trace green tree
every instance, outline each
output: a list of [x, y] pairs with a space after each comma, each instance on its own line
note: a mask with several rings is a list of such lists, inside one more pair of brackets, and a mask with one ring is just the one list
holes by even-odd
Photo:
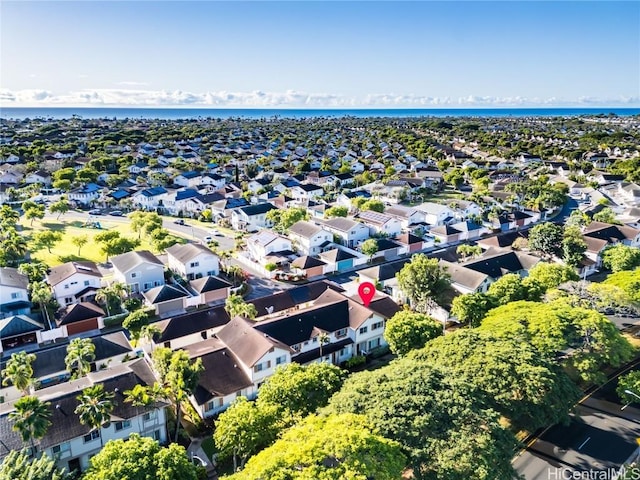
[[474, 386], [485, 395], [487, 403], [493, 408], [508, 418], [515, 428], [534, 432], [537, 428], [569, 420], [568, 413], [580, 397], [581, 392], [562, 369], [544, 357], [530, 345], [511, 338], [499, 338], [477, 329], [463, 329], [428, 343], [425, 348], [415, 351], [411, 358], [418, 362], [425, 362], [429, 365], [443, 369], [452, 377]]
[[605, 284], [619, 287], [627, 294], [632, 301], [640, 302], [640, 268], [632, 271], [619, 271], [608, 276], [604, 283]]
[[59, 220], [60, 216], [64, 214], [70, 210], [71, 206], [69, 202], [63, 198], [58, 201], [51, 204], [49, 208], [51, 213], [58, 213], [57, 219]]
[[78, 256], [80, 256], [81, 252], [81, 248], [88, 243], [88, 236], [86, 235], [79, 235], [71, 238], [71, 242], [74, 246], [78, 247]]
[[248, 458], [274, 442], [281, 429], [279, 422], [278, 408], [276, 405], [254, 402], [249, 402], [246, 398], [241, 396], [236, 399], [227, 410], [220, 415], [215, 423], [215, 428], [213, 438], [221, 459], [228, 458], [233, 458], [234, 471], [238, 471], [238, 467], [243, 467]]
[[113, 402], [114, 394], [105, 391], [102, 384], [98, 384], [85, 388], [80, 395], [76, 397], [79, 402], [74, 412], [79, 418], [80, 423], [90, 427], [93, 431], [97, 430], [100, 436], [102, 446], [102, 436], [101, 427], [110, 422], [111, 414], [115, 406]]
[[24, 237], [16, 232], [15, 228], [9, 227], [1, 231], [0, 229], [0, 241], [2, 245], [2, 249], [0, 249], [0, 266], [16, 266], [24, 257], [29, 249], [25, 237]]
[[457, 317], [460, 322], [467, 324], [472, 327], [477, 327], [488, 311], [497, 306], [496, 300], [492, 296], [482, 293], [474, 293], [457, 296], [453, 299], [452, 304], [451, 313]]
[[321, 479], [326, 480], [375, 478], [377, 480], [389, 480], [401, 478], [406, 460], [401, 451], [400, 445], [373, 432], [365, 417], [352, 414], [342, 414], [324, 417], [310, 416], [287, 432], [273, 445], [252, 458], [243, 470], [231, 476], [229, 480], [270, 479]]
[[127, 286], [120, 282], [116, 282], [108, 286], [102, 287], [96, 294], [95, 300], [106, 307], [107, 311], [107, 315], [111, 317], [112, 311], [116, 313], [121, 311], [122, 300], [126, 298], [128, 293]]
[[602, 253], [603, 265], [614, 273], [626, 270], [632, 270], [639, 266], [640, 266], [640, 249], [637, 247], [633, 247], [618, 243], [618, 244], [609, 247]]
[[34, 233], [33, 242], [35, 249], [43, 248], [47, 248], [48, 252], [51, 253], [51, 248], [53, 248], [57, 243], [61, 241], [63, 237], [61, 232], [49, 230]]
[[276, 406], [281, 413], [283, 418], [298, 418], [314, 412], [319, 408], [327, 404], [332, 394], [339, 390], [347, 373], [331, 363], [321, 362], [303, 366], [296, 363], [292, 363], [282, 367], [278, 367], [273, 375], [266, 380], [259, 390], [258, 403]]
[[562, 258], [567, 265], [571, 267], [577, 267], [583, 259], [587, 246], [578, 227], [565, 227], [564, 236], [562, 242]]
[[512, 273], [501, 276], [496, 282], [491, 284], [488, 290], [488, 294], [499, 304], [503, 305], [515, 301], [528, 299], [529, 294], [528, 289], [524, 286], [521, 277], [517, 274]]
[[376, 239], [366, 239], [361, 246], [361, 252], [369, 257], [369, 262], [371, 259], [378, 251], [378, 243]]
[[546, 223], [539, 224], [530, 229], [528, 244], [531, 249], [539, 252], [546, 256], [552, 256], [561, 253], [563, 234], [563, 228], [551, 222], [544, 222]]
[[616, 218], [616, 215], [610, 207], [606, 207], [601, 210], [593, 215], [593, 221], [601, 222], [605, 223], [614, 224], [619, 224]]
[[225, 310], [231, 318], [238, 316], [252, 320], [256, 318], [258, 313], [256, 308], [253, 304], [245, 302], [241, 295], [232, 293], [225, 301]]
[[0, 225], [3, 230], [9, 228], [15, 228], [19, 220], [20, 216], [19, 212], [13, 209], [8, 205], [2, 205], [0, 208]]
[[[626, 403], [640, 403], [640, 386], [640, 371], [635, 370], [619, 377], [616, 392], [622, 401]], [[630, 391], [631, 393], [626, 393]]]
[[475, 246], [465, 244], [459, 245], [456, 250], [456, 253], [464, 259], [468, 257], [479, 257], [482, 253], [482, 248], [479, 246]]
[[43, 281], [47, 272], [49, 267], [44, 263], [37, 260], [33, 260], [29, 263], [21, 263], [18, 268], [19, 272], [27, 276], [30, 284], [38, 283]]
[[446, 269], [442, 268], [439, 264], [437, 259], [430, 259], [424, 254], [415, 254], [412, 258], [396, 275], [399, 285], [403, 292], [409, 299], [411, 303], [416, 309], [424, 311], [425, 310], [429, 300], [441, 294], [450, 284], [449, 280], [450, 276], [446, 273]]
[[558, 352], [563, 352], [571, 347], [573, 351], [568, 357], [565, 362], [583, 382], [598, 383], [607, 379], [602, 369], [608, 366], [618, 367], [633, 357], [633, 348], [621, 334], [613, 323], [596, 311], [571, 305], [562, 298], [549, 303], [542, 303], [518, 301], [491, 310], [482, 322], [480, 329], [501, 337], [516, 338], [523, 342], [529, 342], [546, 358], [555, 358]]
[[273, 224], [273, 228], [278, 231], [283, 232], [287, 231], [291, 226], [299, 221], [309, 219], [309, 212], [304, 208], [291, 208], [284, 210], [270, 210], [266, 215], [267, 220], [270, 220]]
[[140, 309], [142, 310], [137, 310], [128, 314], [124, 320], [122, 325], [130, 332], [132, 339], [136, 342], [138, 342], [140, 338], [142, 330], [145, 326], [148, 326], [151, 315], [150, 311]]
[[579, 277], [573, 268], [554, 263], [540, 262], [529, 270], [529, 274], [527, 278], [538, 281], [543, 287], [545, 291], [552, 289], [563, 283], [570, 281], [578, 281]]
[[6, 364], [6, 368], [2, 372], [2, 386], [12, 385], [26, 396], [33, 385], [33, 372], [32, 363], [36, 360], [36, 355], [23, 351], [12, 354]]
[[473, 385], [461, 381], [427, 364], [418, 362], [408, 356], [393, 361], [387, 366], [371, 371], [358, 372], [347, 379], [339, 392], [334, 395], [324, 413], [357, 413], [365, 415], [371, 424], [383, 436], [399, 442], [409, 457], [409, 466], [413, 471], [413, 477], [419, 480], [436, 478], [449, 480], [468, 479], [480, 480], [511, 479], [516, 477], [511, 464], [516, 445], [515, 439], [511, 433], [500, 425], [500, 415], [494, 410], [486, 407], [484, 396], [478, 393]]
[[76, 338], [71, 340], [66, 350], [65, 363], [66, 368], [70, 373], [72, 378], [79, 378], [84, 376], [91, 371], [91, 364], [95, 359], [95, 346], [90, 338]]
[[171, 444], [167, 447], [162, 447], [154, 440], [134, 433], [127, 438], [109, 441], [100, 452], [91, 458], [90, 467], [83, 476], [83, 480], [114, 480], [118, 479], [137, 480], [145, 480], [149, 479], [160, 480], [195, 480], [199, 479], [198, 468], [190, 460], [184, 448], [177, 444]]
[[174, 351], [164, 348], [158, 348], [153, 353], [152, 358], [154, 366], [159, 374], [161, 384], [166, 396], [171, 402], [175, 408], [176, 428], [174, 437], [174, 441], [177, 441], [181, 420], [181, 403], [187, 400], [188, 396], [192, 394], [197, 385], [199, 376], [203, 369], [201, 358], [193, 362], [190, 359], [187, 352], [183, 350]]
[[45, 214], [45, 209], [43, 205], [34, 205], [27, 208], [25, 208], [25, 219], [30, 220], [30, 224], [32, 227], [34, 219], [43, 219]]
[[107, 261], [110, 256], [122, 254], [131, 251], [141, 244], [139, 240], [138, 240], [121, 237], [118, 231], [107, 231], [99, 234], [94, 237], [95, 241], [101, 245], [101, 250], [106, 256]]
[[360, 206], [360, 210], [365, 211], [372, 211], [380, 213], [383, 213], [385, 207], [383, 202], [379, 200], [373, 199], [368, 199]]
[[34, 440], [44, 438], [51, 423], [49, 419], [51, 415], [50, 406], [49, 402], [43, 402], [38, 397], [32, 396], [23, 396], [13, 405], [14, 411], [9, 413], [9, 420], [13, 422], [12, 429], [20, 434], [23, 442], [29, 442], [32, 452], [35, 452]]
[[346, 217], [348, 216], [348, 208], [343, 206], [335, 206], [327, 209], [324, 213], [325, 218]]
[[31, 292], [30, 293], [32, 302], [37, 303], [40, 307], [42, 313], [47, 324], [50, 324], [49, 313], [49, 305], [52, 300], [52, 293], [49, 287], [46, 283], [42, 282], [38, 282], [30, 285]]
[[0, 480], [71, 480], [70, 475], [63, 469], [58, 469], [55, 461], [45, 454], [35, 458], [31, 458], [26, 452], [13, 450], [6, 456], [0, 464]]
[[444, 173], [443, 178], [445, 182], [451, 184], [455, 189], [459, 189], [464, 182], [464, 175], [461, 169], [456, 168], [446, 173]]
[[384, 333], [384, 338], [387, 341], [392, 352], [398, 355], [405, 355], [412, 350], [423, 347], [427, 342], [443, 333], [443, 325], [426, 315], [405, 310], [397, 313], [387, 321]]

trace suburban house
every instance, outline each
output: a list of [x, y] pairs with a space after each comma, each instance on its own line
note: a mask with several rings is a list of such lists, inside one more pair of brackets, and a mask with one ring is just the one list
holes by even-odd
[[489, 286], [494, 281], [489, 275], [472, 269], [458, 263], [450, 262], [441, 259], [438, 264], [445, 269], [447, 274], [449, 274], [452, 288], [462, 294], [479, 293], [486, 293]]
[[266, 257], [274, 253], [286, 251], [291, 252], [292, 248], [292, 244], [290, 240], [269, 230], [263, 230], [247, 238], [246, 243], [247, 250], [253, 260], [261, 264], [266, 263]]
[[298, 221], [289, 228], [287, 232], [288, 236], [292, 242], [293, 249], [305, 255], [317, 255], [321, 250], [323, 245], [327, 242], [332, 242], [333, 238], [332, 233], [320, 226], [307, 221]]
[[400, 205], [393, 205], [395, 206], [390, 206], [385, 209], [384, 214], [395, 218], [400, 221], [402, 229], [406, 230], [412, 225], [421, 224], [425, 223], [426, 217], [426, 213], [420, 210]]
[[359, 222], [345, 218], [334, 218], [320, 222], [323, 226], [333, 234], [335, 240], [344, 245], [350, 248], [352, 248], [358, 245], [370, 237], [370, 231], [367, 226]]
[[27, 174], [24, 180], [26, 184], [39, 184], [44, 186], [48, 186], [52, 184], [51, 174], [45, 170], [38, 170]]
[[231, 222], [234, 229], [241, 231], [255, 232], [263, 228], [268, 228], [274, 225], [268, 218], [267, 220], [267, 213], [272, 210], [277, 210], [277, 208], [270, 203], [259, 203], [259, 204], [241, 207], [235, 210], [231, 214]]
[[114, 257], [110, 260], [113, 266], [113, 278], [115, 282], [119, 282], [127, 285], [132, 293], [138, 293], [146, 291], [154, 287], [164, 285], [164, 265], [157, 257], [147, 250], [128, 252]]
[[584, 228], [583, 232], [583, 236], [607, 241], [608, 244], [614, 244], [619, 242], [625, 245], [635, 247], [640, 247], [640, 230], [626, 225], [617, 225], [594, 221]]
[[174, 315], [154, 323], [153, 326], [158, 328], [160, 333], [154, 336], [150, 348], [157, 346], [161, 346], [175, 350], [201, 341], [212, 337], [225, 325], [231, 320], [223, 305], [214, 308], [202, 310], [198, 310], [178, 315]]
[[204, 304], [216, 302], [226, 299], [230, 294], [232, 285], [218, 277], [212, 276], [207, 276], [189, 281], [189, 285], [194, 292], [199, 295], [199, 303]]
[[[166, 404], [158, 402], [148, 407], [140, 407], [124, 401], [124, 392], [137, 385], [150, 386], [156, 381], [154, 375], [143, 358], [125, 363], [119, 363], [110, 368], [93, 372], [84, 377], [61, 384], [36, 390], [34, 394], [47, 402], [51, 423], [45, 435], [36, 442], [36, 451], [45, 453], [51, 458], [56, 459], [57, 465], [72, 472], [85, 470], [89, 465], [89, 459], [103, 448], [104, 444], [110, 440], [127, 438], [133, 433], [151, 437], [162, 443], [167, 441], [165, 408]], [[75, 411], [79, 403], [77, 397], [81, 390], [102, 383], [106, 392], [114, 392], [113, 409], [110, 422], [97, 429], [81, 424]], [[8, 415], [14, 411], [15, 400], [0, 404], [0, 459], [6, 456], [10, 451], [24, 449], [24, 444], [18, 432], [13, 430], [13, 424]]]
[[392, 216], [372, 211], [361, 211], [357, 216], [358, 219], [368, 227], [369, 227], [371, 235], [384, 235], [392, 237], [400, 234], [402, 230], [402, 225], [400, 220]]
[[196, 171], [188, 171], [180, 174], [174, 178], [173, 183], [176, 185], [184, 187], [195, 187], [201, 184], [202, 180], [201, 174]]
[[48, 283], [52, 289], [54, 297], [61, 307], [68, 305], [81, 302], [88, 302], [94, 299], [97, 292], [101, 287], [102, 274], [95, 263], [90, 261], [80, 261], [76, 262], [68, 262], [58, 266], [51, 268], [46, 277]]
[[298, 270], [302, 272], [305, 278], [311, 278], [317, 276], [323, 275], [325, 271], [327, 264], [323, 261], [317, 258], [308, 255], [304, 255], [295, 259], [291, 264], [291, 267]]
[[0, 318], [0, 353], [13, 349], [19, 349], [24, 350], [26, 345], [41, 343], [42, 340], [39, 334], [44, 328], [43, 324], [24, 314], [18, 314]]
[[429, 232], [435, 239], [435, 243], [444, 244], [444, 245], [459, 242], [462, 238], [462, 232], [450, 225], [440, 225], [430, 229]]
[[3, 318], [15, 315], [28, 315], [31, 311], [31, 304], [29, 300], [28, 289], [29, 284], [28, 277], [12, 267], [0, 267], [0, 318]]
[[59, 312], [55, 321], [57, 326], [62, 329], [62, 336], [65, 337], [105, 327], [102, 321], [105, 311], [94, 303], [86, 302], [68, 304], [63, 310]]
[[132, 197], [133, 204], [140, 208], [146, 210], [154, 210], [159, 207], [163, 207], [165, 202], [169, 196], [168, 191], [162, 185], [157, 187], [148, 188], [135, 193]]
[[219, 274], [219, 259], [211, 250], [202, 244], [191, 243], [185, 244], [176, 244], [166, 249], [167, 255], [167, 264], [170, 269], [188, 280], [196, 279], [208, 276], [215, 276]]
[[493, 282], [506, 274], [514, 273], [524, 277], [528, 275], [528, 271], [541, 261], [539, 257], [527, 254], [523, 252], [510, 250], [511, 249], [497, 250], [489, 249], [479, 258], [461, 263], [460, 265], [475, 271], [490, 276]]
[[161, 285], [146, 291], [142, 294], [147, 305], [154, 309], [155, 315], [162, 316], [171, 313], [175, 313], [182, 312], [185, 307], [185, 298], [190, 296], [184, 289], [177, 286], [169, 285]]
[[425, 213], [425, 218], [424, 220], [427, 224], [435, 226], [443, 225], [447, 219], [453, 218], [454, 214], [452, 209], [445, 205], [430, 202], [426, 202], [413, 207]]
[[88, 205], [99, 198], [101, 190], [101, 187], [93, 183], [89, 183], [85, 185], [72, 190], [68, 192], [68, 200], [77, 204]]
[[300, 184], [290, 188], [291, 196], [298, 201], [304, 203], [314, 199], [325, 194], [323, 188], [317, 185], [307, 184]]

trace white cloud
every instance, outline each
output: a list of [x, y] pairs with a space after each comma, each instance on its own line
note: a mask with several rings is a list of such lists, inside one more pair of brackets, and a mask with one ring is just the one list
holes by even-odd
[[149, 84], [145, 82], [129, 81], [122, 81], [117, 83], [116, 84], [116, 85], [128, 87], [135, 87], [146, 86]]
[[235, 108], [352, 108], [357, 107], [378, 108], [491, 107], [542, 107], [551, 105], [562, 106], [640, 106], [640, 97], [597, 98], [591, 97], [580, 97], [573, 99], [525, 97], [503, 97], [470, 95], [458, 98], [395, 94], [391, 93], [371, 94], [360, 97], [354, 97], [325, 93], [307, 93], [290, 90], [283, 92], [266, 92], [257, 90], [252, 92], [234, 92], [224, 91], [197, 93], [179, 90], [171, 91], [164, 90], [124, 89], [83, 89], [62, 94], [36, 89], [14, 91], [0, 88], [0, 102], [6, 106], [127, 106], [131, 107], [176, 106]]

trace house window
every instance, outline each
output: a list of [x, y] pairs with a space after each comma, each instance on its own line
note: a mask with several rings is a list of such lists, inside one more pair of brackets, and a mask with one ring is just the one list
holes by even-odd
[[75, 282], [71, 282], [71, 285], [77, 285], [78, 283], [76, 280]]
[[52, 452], [54, 456], [58, 456], [61, 458], [63, 458], [71, 454], [70, 442], [66, 442], [61, 444], [53, 446], [52, 448]]
[[214, 271], [208, 271], [207, 274], [209, 276], [215, 276], [216, 274], [216, 272]]
[[152, 286], [153, 288], [153, 283], [144, 283], [143, 289], [144, 288], [146, 290], [151, 288]]
[[335, 333], [336, 338], [341, 338], [346, 336], [347, 334], [347, 330], [348, 329], [344, 328], [339, 330]]
[[120, 431], [124, 429], [127, 429], [131, 427], [131, 423], [129, 420], [125, 420], [123, 421], [119, 421], [115, 423], [115, 431]]
[[314, 337], [312, 341], [314, 342], [312, 343], [317, 343], [318, 339], [317, 337]]
[[91, 432], [83, 437], [84, 439], [84, 443], [87, 443], [95, 440], [99, 438], [100, 436], [100, 432], [97, 430], [95, 430]]
[[362, 334], [367, 333], [368, 329], [368, 327], [366, 326], [359, 328], [359, 334]]
[[90, 281], [89, 280], [85, 280], [84, 282], [84, 286], [88, 286], [90, 285]]
[[380, 346], [380, 338], [376, 338], [376, 339], [371, 340], [368, 342], [368, 346], [369, 350], [371, 350], [375, 348]]
[[156, 413], [157, 413], [154, 409], [153, 411], [147, 412], [143, 414], [143, 421], [146, 422], [147, 422], [156, 418]]
[[197, 267], [199, 266], [199, 262], [191, 262], [190, 265], [190, 267]]
[[216, 399], [211, 401], [206, 404], [205, 411], [210, 411], [223, 406], [223, 398], [218, 398]]
[[296, 345], [292, 345], [291, 347], [294, 351], [299, 352], [301, 348], [300, 344], [294, 344]]
[[287, 360], [286, 354], [276, 358], [276, 365], [278, 365], [285, 364]]
[[254, 372], [259, 372], [270, 368], [271, 366], [271, 362], [269, 359], [268, 361], [258, 364], [257, 363], [254, 367]]
[[20, 292], [12, 292], [11, 295], [11, 299], [16, 299], [20, 298], [21, 294]]
[[161, 430], [155, 430], [153, 433], [153, 439], [159, 442], [161, 440], [160, 431]]
[[131, 273], [131, 278], [135, 278], [137, 277], [137, 273], [133, 272], [135, 273]]
[[65, 284], [64, 287], [65, 289], [69, 289], [69, 284]]
[[374, 323], [373, 322], [371, 329], [374, 330], [379, 329], [384, 327], [384, 322], [382, 321]]

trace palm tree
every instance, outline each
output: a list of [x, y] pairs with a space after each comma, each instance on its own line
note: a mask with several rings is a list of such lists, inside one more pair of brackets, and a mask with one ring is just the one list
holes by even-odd
[[121, 300], [126, 297], [128, 292], [127, 287], [123, 284], [118, 282], [106, 287], [101, 288], [97, 293], [95, 298], [97, 302], [98, 302], [106, 306], [108, 316], [111, 316], [109, 307], [112, 301]]
[[322, 362], [323, 354], [323, 347], [324, 345], [329, 343], [330, 342], [330, 338], [328, 334], [325, 332], [323, 332], [318, 335], [318, 339], [320, 346], [320, 357]]
[[15, 411], [9, 414], [9, 419], [14, 421], [13, 430], [19, 432], [23, 441], [30, 443], [32, 452], [35, 454], [35, 450], [34, 439], [39, 439], [45, 436], [48, 428], [51, 424], [49, 420], [51, 413], [49, 409], [49, 402], [42, 402], [38, 397], [32, 396], [25, 396], [18, 400], [14, 405]]
[[[145, 411], [156, 404], [159, 400], [165, 398], [165, 395], [161, 385], [155, 383], [151, 386], [144, 386], [139, 384], [135, 385], [133, 389], [124, 392], [125, 397], [125, 401], [130, 403], [136, 407], [142, 407]], [[139, 431], [142, 433], [143, 429], [140, 423], [140, 419], [138, 415], [139, 427]]]
[[24, 258], [28, 250], [27, 240], [22, 236], [18, 234], [14, 228], [7, 228], [2, 236], [1, 240], [4, 257], [10, 260], [10, 264], [15, 264], [20, 260]]
[[19, 220], [20, 216], [19, 212], [13, 209], [7, 205], [2, 205], [0, 208], [0, 224], [4, 229], [6, 228], [15, 226]]
[[151, 351], [153, 351], [153, 339], [155, 335], [161, 334], [160, 330], [157, 326], [150, 324], [152, 325], [146, 325], [141, 329], [140, 338], [144, 339], [151, 347]]
[[32, 284], [31, 289], [31, 300], [36, 303], [38, 303], [49, 327], [52, 328], [49, 317], [48, 306], [52, 299], [52, 293], [48, 285], [43, 282], [40, 282]]
[[114, 406], [113, 399], [114, 395], [109, 392], [105, 392], [103, 385], [97, 384], [83, 390], [81, 394], [77, 398], [79, 403], [74, 412], [79, 416], [80, 423], [91, 427], [91, 431], [98, 430], [100, 437], [102, 447], [102, 436], [100, 431], [101, 427], [109, 422]]
[[73, 378], [79, 378], [87, 374], [91, 369], [91, 363], [95, 358], [95, 345], [87, 338], [76, 338], [71, 341], [66, 350], [65, 365], [67, 369], [71, 374]]
[[88, 236], [86, 235], [78, 235], [80, 236], [76, 236], [72, 237], [71, 241], [74, 245], [78, 247], [78, 256], [80, 256], [81, 250], [82, 247], [88, 243]]
[[27, 276], [30, 284], [32, 284], [43, 281], [46, 274], [48, 270], [48, 266], [43, 262], [34, 260], [29, 263], [23, 263], [19, 265], [18, 270], [22, 274]]
[[256, 308], [253, 304], [245, 302], [241, 295], [235, 294], [231, 294], [226, 300], [225, 305], [225, 309], [231, 318], [237, 316], [241, 316], [252, 320], [256, 318], [257, 314]]
[[33, 371], [32, 364], [36, 358], [36, 354], [28, 354], [24, 351], [12, 354], [10, 358], [7, 362], [6, 367], [2, 372], [3, 379], [2, 384], [4, 386], [11, 384], [16, 388], [26, 395], [28, 394], [33, 382]]

